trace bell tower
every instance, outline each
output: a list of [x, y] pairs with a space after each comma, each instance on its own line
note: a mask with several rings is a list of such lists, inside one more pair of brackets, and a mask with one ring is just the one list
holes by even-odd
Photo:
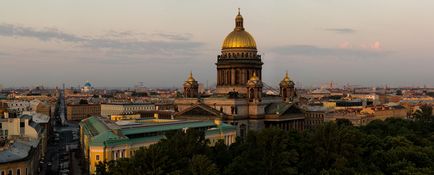
[[250, 103], [251, 102], [257, 103], [262, 101], [262, 89], [263, 85], [260, 79], [256, 75], [256, 73], [253, 73], [253, 75], [249, 80], [247, 84], [248, 99]]
[[282, 101], [285, 102], [290, 102], [292, 101], [295, 94], [294, 82], [291, 80], [290, 79], [288, 75], [288, 72], [286, 72], [284, 79], [280, 82], [279, 87], [280, 85], [280, 96], [282, 97]]
[[198, 98], [199, 96], [199, 90], [198, 92], [199, 87], [198, 83], [193, 77], [192, 72], [190, 72], [188, 79], [185, 81], [184, 86], [184, 91], [183, 93], [184, 97], [189, 98]]

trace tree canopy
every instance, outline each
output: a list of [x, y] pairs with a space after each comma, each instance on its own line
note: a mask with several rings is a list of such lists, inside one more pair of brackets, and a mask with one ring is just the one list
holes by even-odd
[[189, 129], [187, 133], [175, 132], [167, 135], [165, 139], [156, 144], [136, 151], [134, 157], [101, 163], [97, 167], [97, 174], [106, 175], [148, 175], [169, 174], [210, 175], [223, 174], [227, 175], [244, 174], [278, 175], [289, 174], [434, 174], [434, 122], [430, 120], [408, 120], [392, 118], [384, 121], [379, 120], [373, 121], [367, 125], [359, 127], [353, 126], [347, 121], [339, 121], [335, 123], [325, 123], [316, 128], [300, 132], [288, 132], [275, 128], [268, 128], [258, 132], [250, 130], [246, 138], [228, 146], [222, 142], [218, 142], [213, 146], [209, 146], [209, 142], [205, 138], [203, 133]]

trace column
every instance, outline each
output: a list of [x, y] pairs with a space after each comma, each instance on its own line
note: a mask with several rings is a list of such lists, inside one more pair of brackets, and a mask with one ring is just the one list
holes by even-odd
[[230, 71], [231, 71], [231, 85], [234, 85], [235, 83], [235, 69], [232, 68]]

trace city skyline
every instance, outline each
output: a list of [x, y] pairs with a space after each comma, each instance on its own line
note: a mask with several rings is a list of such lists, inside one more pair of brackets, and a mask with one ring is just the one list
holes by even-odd
[[275, 85], [282, 79], [286, 69], [294, 82], [302, 82], [303, 86], [317, 86], [332, 81], [341, 85], [348, 83], [369, 86], [382, 86], [387, 84], [391, 86], [433, 86], [434, 80], [429, 76], [434, 74], [432, 54], [434, 43], [433, 25], [429, 25], [429, 20], [434, 14], [430, 9], [434, 2], [424, 0], [417, 3], [404, 0], [389, 2], [379, 2], [371, 0], [361, 2], [353, 0], [349, 1], [336, 0], [324, 2], [314, 0], [304, 1], [299, 0], [291, 2], [210, 1], [202, 2], [195, 1], [171, 2], [149, 1], [144, 2], [96, 1], [46, 1], [40, 2], [6, 1], [0, 8], [0, 72], [1, 76], [0, 83], [5, 87], [44, 85], [49, 86], [59, 86], [63, 83], [73, 86], [85, 84], [86, 79], [98, 87], [129, 87], [141, 82], [150, 87], [171, 87], [180, 85], [187, 77], [190, 69], [200, 83], [215, 84], [215, 62], [221, 48], [222, 40], [234, 27], [233, 20], [239, 6], [244, 17], [246, 30], [254, 36], [258, 45], [258, 51], [263, 57], [264, 64], [263, 75], [266, 84]]

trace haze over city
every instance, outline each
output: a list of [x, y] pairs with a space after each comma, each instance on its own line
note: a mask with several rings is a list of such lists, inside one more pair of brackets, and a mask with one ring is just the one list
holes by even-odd
[[151, 174], [208, 175], [236, 175], [399, 174], [434, 174], [434, 58], [434, 0], [301, 0], [281, 1], [237, 0], [90, 0], [3, 0], [0, 4], [0, 175], [147, 175]]
[[286, 69], [294, 82], [299, 82], [304, 86], [317, 86], [332, 81], [342, 85], [348, 83], [369, 86], [418, 86], [433, 86], [434, 64], [434, 26], [432, 22], [434, 1], [426, 0], [411, 1], [407, 0], [382, 1], [374, 0], [345, 0], [243, 1], [239, 0], [209, 1], [127, 1], [105, 0], [87, 1], [83, 0], [71, 1], [64, 0], [30, 1], [3, 0], [0, 6], [0, 84], [6, 87], [13, 87], [43, 85], [48, 86], [59, 86], [63, 83], [72, 86], [81, 85], [88, 80], [98, 87], [128, 87], [143, 81], [148, 87], [169, 87], [181, 85], [191, 69], [199, 82], [215, 84], [215, 69], [216, 55], [220, 53], [223, 38], [234, 28], [233, 18], [237, 12], [237, 8], [241, 8], [246, 29], [255, 37], [259, 53], [264, 61], [263, 73], [264, 81], [269, 84], [277, 84]]

